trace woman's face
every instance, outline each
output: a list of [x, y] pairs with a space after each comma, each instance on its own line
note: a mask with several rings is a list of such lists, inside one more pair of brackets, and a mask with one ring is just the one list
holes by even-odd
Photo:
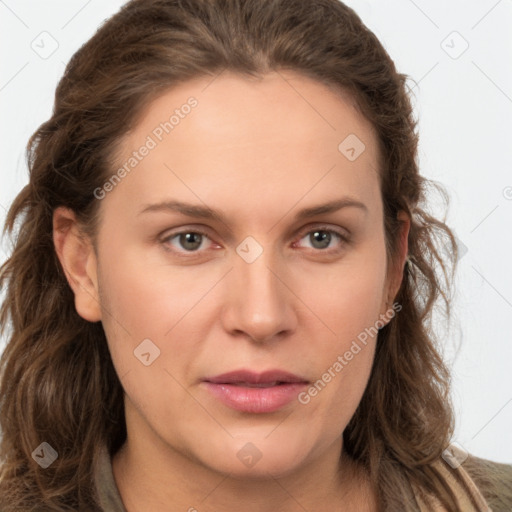
[[198, 79], [176, 87], [152, 103], [137, 126], [124, 139], [110, 183], [96, 192], [102, 213], [93, 278], [101, 307], [97, 313], [104, 327], [115, 367], [126, 393], [126, 410], [129, 441], [157, 454], [179, 454], [206, 467], [236, 475], [285, 475], [340, 447], [342, 433], [358, 406], [369, 377], [376, 343], [375, 328], [381, 327], [395, 315], [388, 298], [382, 204], [377, 171], [377, 140], [370, 124], [345, 100], [317, 82], [290, 72], [269, 74], [261, 81], [224, 73], [214, 79]]

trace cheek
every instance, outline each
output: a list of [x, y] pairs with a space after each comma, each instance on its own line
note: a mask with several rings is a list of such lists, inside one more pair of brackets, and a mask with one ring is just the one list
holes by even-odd
[[[113, 362], [127, 394], [137, 405], [140, 410], [144, 410], [146, 402], [145, 396], [152, 397], [149, 403], [156, 403], [165, 396], [173, 398], [173, 403], [178, 404], [183, 394], [179, 383], [184, 383], [197, 374], [197, 360], [203, 350], [202, 341], [210, 322], [217, 317], [212, 314], [212, 289], [221, 276], [215, 274], [208, 266], [186, 267], [181, 268], [149, 262], [141, 250], [112, 242], [102, 255], [99, 277], [102, 300], [106, 310], [103, 322]], [[187, 404], [183, 403], [177, 409], [184, 408]], [[163, 413], [162, 407], [158, 406], [158, 410]], [[122, 251], [115, 247], [124, 247]]]
[[[347, 423], [355, 411], [363, 393], [370, 375], [377, 339], [378, 328], [385, 281], [385, 255], [383, 247], [377, 244], [372, 249], [345, 259], [338, 268], [334, 268], [326, 275], [325, 270], [319, 269], [317, 275], [312, 274], [311, 269], [303, 280], [303, 296], [308, 297], [308, 303], [314, 305], [314, 310], [321, 322], [326, 328], [320, 327], [322, 335], [319, 335], [319, 322], [310, 323], [310, 337], [315, 340], [315, 351], [308, 355], [314, 366], [317, 380], [303, 398], [303, 403], [308, 402], [307, 406], [332, 423], [333, 428], [337, 428], [340, 422]], [[322, 282], [328, 283], [325, 287], [317, 286]], [[338, 411], [329, 416], [328, 410]]]
[[317, 338], [325, 343], [325, 353], [330, 353], [329, 347], [339, 350], [347, 349], [350, 344], [350, 340], [354, 339], [367, 328], [375, 325], [380, 313], [385, 290], [385, 252], [377, 243], [371, 250], [357, 252], [350, 255], [339, 263], [328, 268], [322, 267], [304, 269], [302, 283], [295, 289], [301, 289], [301, 296], [306, 298], [306, 304], [311, 304], [311, 309], [331, 334]]
[[318, 418], [314, 423], [319, 436], [321, 432], [329, 432], [332, 439], [337, 438], [347, 425], [354, 414], [363, 395], [370, 376], [378, 336], [373, 317], [367, 308], [370, 297], [363, 294], [355, 294], [339, 300], [345, 307], [337, 315], [333, 312], [330, 321], [336, 332], [336, 336], [315, 338], [316, 350], [309, 355], [315, 370], [315, 377], [311, 384], [298, 399], [308, 411], [310, 416]]
[[187, 312], [191, 309], [189, 303], [200, 300], [200, 290], [190, 291], [180, 277], [167, 271], [168, 279], [163, 279], [163, 272], [146, 267], [143, 258], [134, 265], [134, 260], [125, 253], [122, 257], [112, 254], [112, 259], [105, 258], [102, 262], [103, 268], [112, 270], [107, 273], [101, 272], [98, 276], [102, 293], [102, 304], [105, 308], [103, 324], [114, 366], [127, 396], [137, 411], [144, 416], [149, 423], [161, 422], [170, 425], [178, 410], [189, 417], [204, 415], [183, 391], [182, 384], [187, 381], [197, 348], [195, 342], [185, 335], [184, 329], [190, 333], [191, 327]]
[[113, 323], [121, 324], [124, 330], [137, 337], [154, 338], [163, 342], [171, 330], [198, 304], [214, 283], [214, 278], [203, 270], [193, 271], [191, 267], [185, 269], [148, 261], [147, 255], [141, 250], [128, 247], [122, 251], [105, 252], [102, 259], [102, 268], [109, 270], [101, 272], [102, 301], [107, 305], [108, 311], [106, 320], [114, 329], [119, 330]]

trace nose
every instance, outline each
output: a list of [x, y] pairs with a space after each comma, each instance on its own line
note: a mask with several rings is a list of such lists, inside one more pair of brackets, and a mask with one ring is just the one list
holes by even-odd
[[290, 274], [271, 257], [270, 251], [264, 251], [253, 263], [248, 263], [236, 255], [233, 269], [227, 276], [225, 305], [222, 311], [222, 323], [225, 330], [234, 336], [245, 337], [256, 343], [267, 343], [278, 340], [296, 330], [297, 318], [294, 308], [295, 297], [289, 287]]

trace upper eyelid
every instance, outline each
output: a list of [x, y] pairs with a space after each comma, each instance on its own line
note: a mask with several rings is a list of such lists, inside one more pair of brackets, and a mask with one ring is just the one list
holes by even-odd
[[[348, 229], [341, 226], [331, 226], [327, 223], [318, 222], [316, 223], [312, 223], [294, 231], [293, 236], [297, 236], [302, 234], [306, 234], [312, 231], [317, 230], [333, 231], [334, 232], [343, 231], [347, 236], [351, 235]], [[168, 233], [168, 230], [164, 231], [162, 235], [159, 236], [159, 238], [165, 239], [186, 233], [196, 233], [203, 234], [209, 237], [209, 232], [211, 229], [205, 226], [192, 226], [188, 227], [186, 226], [182, 228], [173, 228], [178, 231], [171, 229]]]

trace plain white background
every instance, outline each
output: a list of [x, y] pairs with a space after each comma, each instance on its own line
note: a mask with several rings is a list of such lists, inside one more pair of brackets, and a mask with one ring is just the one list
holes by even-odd
[[[463, 253], [459, 266], [453, 322], [450, 330], [442, 334], [446, 359], [453, 371], [453, 397], [456, 413], [456, 441], [474, 455], [512, 464], [512, 333], [512, 273], [510, 269], [512, 246], [512, 56], [512, 1], [508, 0], [434, 0], [389, 0], [385, 2], [351, 0], [346, 3], [354, 8], [387, 49], [401, 72], [408, 75], [420, 131], [420, 162], [422, 174], [443, 184], [451, 197], [447, 220], [460, 242]], [[24, 153], [25, 143], [38, 126], [50, 116], [55, 88], [71, 55], [92, 35], [101, 23], [122, 5], [122, 0], [78, 0], [26, 1], [0, 0], [0, 160], [0, 223], [4, 220], [8, 206], [28, 180]], [[8, 244], [3, 240], [0, 262], [5, 261]], [[438, 204], [434, 201], [432, 210], [438, 214]]]

